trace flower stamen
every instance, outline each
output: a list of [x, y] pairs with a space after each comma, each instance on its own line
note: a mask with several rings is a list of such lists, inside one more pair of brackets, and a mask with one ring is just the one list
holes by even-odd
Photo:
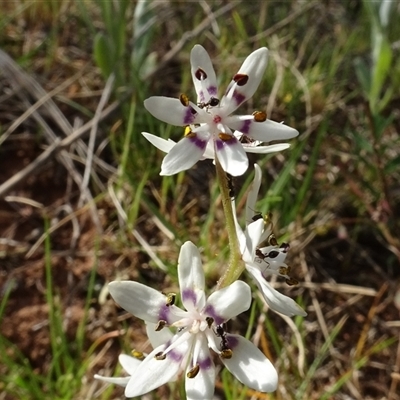
[[184, 137], [191, 138], [195, 138], [197, 136], [196, 133], [191, 130], [190, 126], [186, 126], [184, 132]]
[[162, 320], [158, 321], [158, 322], [155, 327], [155, 331], [160, 331], [167, 325], [167, 321], [163, 320]]
[[134, 349], [131, 353], [133, 357], [134, 357], [140, 360], [144, 360], [145, 357], [143, 353]]
[[233, 139], [233, 136], [230, 134], [224, 133], [222, 132], [218, 134], [218, 137], [223, 141], [229, 141]]
[[243, 86], [248, 82], [249, 76], [246, 74], [237, 74], [235, 75], [234, 75], [233, 79], [237, 84], [239, 86]]
[[263, 122], [267, 120], [267, 114], [265, 112], [261, 111], [256, 111], [252, 114], [254, 117], [254, 121], [259, 122]]
[[188, 107], [190, 103], [189, 98], [186, 94], [180, 94], [179, 99], [181, 103], [184, 107]]
[[191, 370], [187, 372], [187, 376], [188, 378], [192, 378], [196, 377], [200, 369], [200, 368], [199, 364], [196, 364]]
[[175, 293], [171, 292], [173, 293], [169, 293], [165, 296], [167, 297], [166, 301], [166, 305], [167, 307], [171, 306], [175, 304], [176, 297], [176, 293]]
[[165, 360], [166, 358], [166, 354], [162, 353], [164, 352], [160, 352], [156, 354], [155, 357], [156, 360]]
[[196, 79], [198, 79], [200, 81], [207, 79], [207, 75], [205, 71], [201, 68], [198, 68], [195, 73], [194, 76], [195, 74]]
[[223, 349], [220, 354], [221, 358], [226, 359], [228, 359], [232, 358], [233, 355], [233, 351], [231, 349], [227, 348], [228, 349]]

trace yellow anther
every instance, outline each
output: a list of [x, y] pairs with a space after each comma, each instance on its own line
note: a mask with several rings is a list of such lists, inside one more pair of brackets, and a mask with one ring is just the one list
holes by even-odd
[[182, 105], [186, 107], [189, 106], [189, 99], [187, 95], [185, 94], [180, 94], [179, 99]]
[[286, 267], [279, 267], [279, 271], [278, 269], [279, 274], [284, 275], [288, 275], [288, 268]]
[[174, 293], [169, 293], [165, 296], [167, 297], [166, 301], [166, 305], [169, 306], [170, 306], [174, 305], [176, 297], [176, 294]]
[[189, 138], [193, 138], [196, 137], [196, 133], [191, 130], [190, 126], [186, 126], [184, 132], [184, 136]]
[[143, 353], [139, 351], [136, 351], [134, 348], [131, 353], [133, 357], [138, 358], [136, 359], [143, 360], [145, 358]]
[[221, 357], [225, 359], [229, 359], [232, 358], [233, 354], [233, 351], [231, 349], [227, 348], [227, 349], [222, 350], [220, 354]]

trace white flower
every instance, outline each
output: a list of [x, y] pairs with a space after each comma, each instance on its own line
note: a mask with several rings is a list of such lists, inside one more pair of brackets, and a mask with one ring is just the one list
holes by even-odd
[[[215, 385], [215, 367], [209, 348], [215, 351], [229, 371], [243, 383], [253, 389], [263, 392], [271, 392], [277, 388], [277, 373], [272, 364], [256, 346], [241, 336], [226, 333], [222, 325], [228, 320], [249, 308], [251, 301], [250, 287], [240, 280], [227, 287], [212, 293], [207, 299], [204, 290], [205, 280], [199, 252], [195, 245], [187, 241], [181, 248], [178, 264], [178, 271], [181, 299], [186, 311], [174, 305], [175, 297], [171, 294], [166, 296], [154, 289], [133, 281], [111, 282], [109, 286], [110, 292], [115, 301], [126, 310], [156, 327], [156, 331], [148, 329], [150, 341], [156, 346], [137, 367], [128, 369], [129, 376], [122, 381], [114, 382], [125, 386], [125, 396], [130, 397], [140, 396], [166, 383], [176, 379], [185, 372], [185, 384], [187, 399], [212, 399]], [[174, 334], [167, 328], [177, 328]]]
[[[289, 316], [299, 315], [306, 316], [307, 314], [293, 299], [280, 293], [271, 286], [265, 278], [266, 276], [275, 274], [286, 278], [287, 284], [292, 284], [296, 281], [289, 276], [290, 269], [285, 262], [286, 256], [289, 249], [289, 245], [284, 243], [279, 247], [271, 233], [270, 224], [267, 224], [263, 217], [255, 211], [256, 202], [261, 182], [261, 168], [255, 163], [255, 177], [248, 195], [246, 203], [246, 227], [244, 232], [237, 221], [236, 212], [234, 214], [236, 228], [241, 254], [247, 270], [252, 276], [263, 295], [265, 300], [269, 306], [273, 310]], [[260, 244], [270, 238], [268, 247], [257, 248]], [[234, 200], [232, 200], [234, 209]]]
[[191, 102], [186, 95], [181, 95], [179, 99], [157, 96], [151, 97], [144, 102], [145, 108], [155, 117], [165, 122], [178, 126], [185, 126], [185, 136], [177, 143], [161, 139], [157, 141], [148, 133], [142, 133], [149, 141], [164, 151], [168, 152], [163, 161], [160, 175], [172, 175], [190, 168], [200, 159], [217, 157], [223, 169], [230, 174], [234, 176], [242, 175], [248, 167], [248, 160], [245, 152], [262, 153], [267, 153], [284, 149], [290, 146], [286, 144], [270, 146], [257, 146], [263, 142], [289, 139], [299, 135], [296, 130], [285, 125], [269, 120], [264, 112], [257, 111], [250, 115], [235, 116], [231, 115], [240, 105], [253, 96], [260, 83], [267, 64], [268, 52], [267, 48], [261, 48], [255, 51], [248, 56], [226, 90], [225, 95], [219, 101], [216, 76], [209, 55], [201, 45], [195, 45], [191, 52], [191, 72], [197, 95], [197, 104]]

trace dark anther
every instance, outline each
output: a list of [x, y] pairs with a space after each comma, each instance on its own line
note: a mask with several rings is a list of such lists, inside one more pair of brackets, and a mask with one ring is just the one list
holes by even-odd
[[167, 357], [166, 356], [163, 352], [160, 352], [156, 354], [155, 357], [157, 360], [163, 360]]
[[244, 74], [236, 74], [233, 78], [233, 79], [238, 85], [239, 86], [243, 86], [247, 83], [249, 78], [248, 75]]
[[158, 321], [158, 322], [155, 327], [155, 331], [159, 331], [163, 329], [167, 324], [167, 321], [163, 320], [162, 320]]
[[207, 78], [207, 74], [206, 73], [203, 69], [199, 68], [198, 68], [195, 73], [195, 77], [199, 80], [202, 81], [200, 80], [205, 80]]
[[260, 249], [256, 249], [255, 253], [257, 257], [258, 257], [262, 259], [264, 259], [265, 255]]
[[285, 251], [285, 253], [289, 251], [290, 247], [289, 243], [287, 243], [283, 242], [280, 246], [281, 250], [282, 248], [284, 253]]
[[214, 323], [214, 319], [211, 317], [206, 317], [206, 321], [209, 329], [210, 327], [211, 329], [212, 324]]
[[268, 241], [269, 245], [273, 246], [277, 246], [278, 244], [278, 243], [274, 235], [275, 234], [271, 234], [268, 238]]

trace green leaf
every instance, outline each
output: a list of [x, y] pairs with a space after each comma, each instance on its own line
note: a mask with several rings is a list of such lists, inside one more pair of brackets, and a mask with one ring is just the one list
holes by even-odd
[[112, 71], [115, 63], [111, 60], [114, 60], [114, 53], [112, 49], [106, 36], [102, 33], [98, 33], [95, 37], [94, 44], [94, 58], [97, 65], [100, 68], [103, 75], [106, 79], [110, 75]]
[[377, 105], [382, 91], [383, 86], [387, 77], [389, 73], [392, 59], [392, 51], [389, 43], [387, 39], [382, 32], [376, 32], [376, 35], [374, 35], [373, 52], [373, 59], [374, 63], [373, 67], [371, 87], [370, 94], [370, 104], [372, 112], [379, 112]]

